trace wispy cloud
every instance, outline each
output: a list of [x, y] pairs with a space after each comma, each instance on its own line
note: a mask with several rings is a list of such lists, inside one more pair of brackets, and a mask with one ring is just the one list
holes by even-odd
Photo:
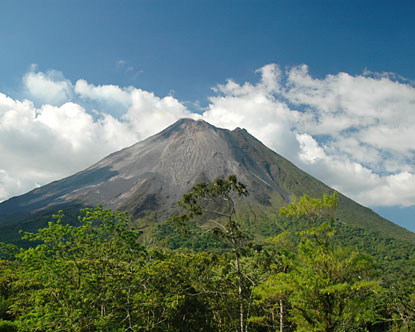
[[126, 65], [127, 62], [125, 60], [121, 59], [120, 59], [116, 61], [116, 67], [119, 68], [120, 68]]
[[135, 67], [129, 64], [126, 60], [120, 59], [118, 60], [117, 60], [115, 64], [117, 69], [126, 74], [128, 73], [133, 75], [135, 77], [143, 73], [143, 70], [136, 69]]

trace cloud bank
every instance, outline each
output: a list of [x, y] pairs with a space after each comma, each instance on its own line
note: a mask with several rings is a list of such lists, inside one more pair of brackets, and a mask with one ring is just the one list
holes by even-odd
[[184, 117], [201, 118], [217, 126], [230, 129], [244, 127], [268, 146], [332, 187], [367, 206], [415, 206], [415, 88], [411, 83], [388, 74], [364, 73], [354, 76], [343, 72], [320, 78], [311, 77], [305, 65], [281, 70], [278, 65], [270, 64], [258, 69], [259, 81], [240, 83], [230, 80], [213, 88], [208, 105], [201, 114], [192, 113], [183, 103], [172, 96], [160, 97], [151, 92], [134, 87], [122, 87], [114, 85], [93, 85], [82, 79], [72, 83], [57, 71], [37, 72], [35, 67], [23, 77], [23, 86], [28, 99], [17, 100], [0, 93], [0, 201], [86, 168], [106, 155], [158, 132], [178, 119]]

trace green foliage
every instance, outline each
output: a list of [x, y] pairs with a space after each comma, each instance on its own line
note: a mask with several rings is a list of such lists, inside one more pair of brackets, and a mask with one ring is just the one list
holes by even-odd
[[[35, 245], [25, 249], [6, 244], [0, 244], [0, 331], [174, 331], [220, 332], [304, 331], [382, 331], [407, 332], [415, 330], [415, 282], [412, 264], [402, 269], [398, 257], [405, 257], [407, 262], [415, 262], [415, 254], [411, 245], [386, 238], [336, 221], [337, 193], [318, 199], [303, 196], [282, 209], [278, 221], [267, 214], [267, 222], [274, 221], [279, 232], [261, 243], [252, 241], [244, 226], [257, 226], [251, 219], [237, 215], [235, 201], [248, 195], [247, 188], [232, 176], [227, 179], [217, 179], [209, 184], [199, 184], [183, 197], [181, 204], [183, 213], [161, 224], [153, 235], [157, 241], [175, 250], [145, 247], [139, 242], [140, 233], [133, 229], [133, 224], [127, 214], [99, 207], [83, 210], [77, 225], [64, 224], [65, 218], [61, 210], [46, 227], [23, 236]], [[353, 246], [365, 248], [384, 264], [391, 267], [380, 274], [374, 258]], [[272, 228], [262, 224], [263, 228], [272, 233]], [[213, 249], [216, 254], [204, 251]]]
[[392, 284], [389, 288], [385, 295], [384, 300], [387, 306], [389, 314], [391, 315], [392, 325], [392, 331], [401, 332], [415, 331], [415, 276], [413, 275], [408, 279], [403, 279]]
[[280, 214], [298, 219], [304, 216], [308, 222], [310, 227], [320, 225], [323, 221], [332, 222], [334, 219], [335, 211], [338, 204], [338, 196], [335, 191], [331, 196], [324, 194], [322, 199], [311, 198], [307, 195], [303, 196], [299, 199], [294, 196], [291, 198], [292, 202], [286, 207], [282, 207], [280, 210]]
[[144, 266], [136, 273], [134, 282], [142, 285], [142, 290], [133, 294], [132, 299], [135, 304], [132, 314], [136, 317], [136, 323], [133, 327], [134, 330], [155, 331], [215, 331], [213, 327], [215, 323], [213, 319], [205, 297], [199, 294], [201, 286], [199, 282], [201, 273], [205, 272], [206, 268], [211, 262], [211, 257], [206, 254], [199, 254], [195, 255], [154, 251], [149, 254], [155, 257], [148, 260]]
[[[284, 269], [276, 269], [260, 284], [255, 288], [254, 293], [256, 300], [255, 305], [263, 307], [263, 314], [256, 316], [255, 323], [276, 329], [277, 323], [275, 317], [279, 316], [278, 326], [281, 332], [288, 325], [289, 320], [294, 326], [296, 331], [355, 331], [379, 320], [376, 304], [378, 296], [383, 292], [375, 278], [375, 265], [373, 260], [370, 256], [363, 254], [352, 248], [338, 247], [333, 240], [335, 231], [331, 225], [334, 221], [335, 209], [337, 205], [337, 193], [331, 196], [324, 195], [322, 199], [314, 199], [304, 196], [298, 200], [294, 198], [292, 203], [280, 210], [281, 214], [298, 219], [305, 218], [308, 222], [310, 228], [301, 233], [301, 241], [298, 246], [296, 255], [289, 258]], [[274, 238], [274, 242], [281, 243], [281, 239]]]
[[13, 260], [16, 254], [19, 252], [19, 248], [15, 245], [10, 243], [6, 243], [0, 242], [0, 259], [7, 260]]
[[25, 234], [25, 238], [41, 243], [34, 247], [20, 251], [17, 255], [17, 260], [13, 262], [4, 261], [5, 265], [15, 268], [14, 278], [4, 269], [5, 284], [13, 290], [5, 304], [5, 310], [12, 313], [15, 320], [12, 324], [19, 327], [19, 331], [215, 331], [230, 331], [234, 326], [235, 301], [237, 292], [235, 288], [236, 280], [234, 269], [222, 259], [205, 253], [196, 254], [151, 250], [145, 250], [137, 241], [138, 233], [130, 229], [128, 215], [99, 208], [84, 210], [78, 228], [61, 222], [65, 216], [60, 212], [54, 216], [55, 221], [37, 232]]
[[382, 291], [377, 281], [373, 279], [375, 268], [373, 260], [370, 256], [362, 254], [351, 248], [343, 248], [330, 245], [330, 239], [333, 235], [333, 229], [324, 223], [315, 229], [311, 229], [305, 235], [316, 239], [305, 238], [298, 247], [298, 254], [289, 274], [281, 276], [281, 283], [291, 288], [289, 299], [292, 310], [290, 314], [290, 320], [295, 322], [298, 331], [331, 331], [352, 330], [377, 321], [376, 305], [376, 297]]
[[374, 231], [365, 230], [340, 223], [336, 223], [336, 241], [338, 246], [355, 246], [361, 251], [369, 254], [375, 258], [381, 271], [383, 282], [388, 285], [393, 282], [397, 281], [401, 278], [409, 278], [415, 274], [415, 243], [393, 239], [385, 236]]
[[10, 321], [8, 320], [4, 320], [0, 319], [0, 332], [16, 332], [18, 331], [18, 327], [15, 322]]
[[[16, 273], [17, 263], [14, 261], [0, 260], [0, 320], [8, 321], [14, 319], [14, 315], [10, 314], [10, 308], [13, 302], [12, 300], [13, 292], [12, 285], [16, 278]], [[9, 323], [4, 323], [5, 327]]]
[[299, 245], [297, 257], [293, 262], [289, 273], [285, 275], [279, 274], [282, 284], [291, 289], [289, 296], [289, 301], [292, 308], [289, 319], [294, 322], [298, 331], [329, 331], [352, 330], [377, 321], [376, 297], [382, 290], [378, 283], [374, 279], [375, 266], [372, 258], [351, 248], [336, 246], [333, 241], [335, 231], [332, 226], [338, 199], [336, 192], [332, 196], [324, 195], [322, 199], [314, 199], [304, 196], [300, 200], [293, 199], [293, 203], [286, 208], [281, 209], [280, 213], [297, 218], [305, 217], [310, 225], [310, 229], [302, 233], [302, 240]]
[[249, 303], [251, 286], [246, 284], [246, 280], [241, 263], [241, 257], [244, 252], [244, 248], [249, 238], [247, 234], [241, 229], [241, 225], [236, 218], [235, 201], [235, 197], [245, 197], [249, 195], [245, 185], [238, 181], [235, 175], [231, 175], [226, 180], [219, 178], [215, 179], [212, 183], [200, 183], [193, 187], [188, 193], [183, 195], [183, 199], [177, 204], [186, 212], [171, 219], [175, 222], [186, 232], [188, 231], [187, 225], [195, 218], [203, 215], [209, 218], [211, 226], [207, 231], [217, 236], [222, 239], [230, 245], [234, 258], [238, 293], [240, 332], [247, 332], [247, 317], [248, 313], [246, 308]]
[[62, 223], [63, 214], [54, 215], [56, 222], [50, 222], [48, 227], [40, 230], [36, 233], [26, 233], [25, 238], [42, 243], [35, 247], [22, 251], [17, 255], [20, 264], [15, 285], [19, 294], [12, 306], [12, 312], [18, 316], [17, 321], [24, 331], [35, 331], [39, 330], [52, 331], [58, 330], [83, 331], [92, 326], [104, 331], [116, 330], [131, 323], [130, 318], [133, 305], [129, 297], [137, 286], [133, 281], [136, 270], [145, 256], [145, 251], [137, 242], [137, 233], [128, 229], [128, 215], [119, 212], [115, 213], [99, 208], [84, 210], [84, 217], [80, 218], [81, 226], [77, 227]]
[[188, 193], [184, 194], [182, 200], [177, 203], [185, 212], [178, 216], [171, 217], [171, 220], [175, 222], [186, 232], [188, 232], [189, 221], [193, 221], [195, 218], [203, 215], [209, 219], [211, 226], [208, 231], [226, 240], [233, 246], [237, 246], [241, 245], [243, 240], [247, 238], [246, 234], [240, 229], [240, 225], [235, 218], [236, 214], [234, 197], [245, 197], [249, 195], [245, 185], [239, 182], [235, 175], [230, 175], [227, 180], [219, 178], [215, 179], [212, 183], [200, 183], [193, 187]]
[[195, 251], [222, 251], [229, 248], [229, 244], [219, 237], [209, 232], [207, 233], [197, 225], [189, 221], [184, 226], [183, 224], [178, 232], [177, 228], [177, 224], [173, 219], [169, 219], [156, 226], [156, 228], [150, 233], [150, 237], [154, 240], [156, 246], [173, 250], [181, 248], [186, 248]]

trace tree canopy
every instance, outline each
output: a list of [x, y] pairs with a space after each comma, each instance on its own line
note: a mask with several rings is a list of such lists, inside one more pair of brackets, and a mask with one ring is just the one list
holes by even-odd
[[34, 244], [27, 249], [7, 244], [0, 245], [0, 331], [239, 331], [243, 332], [254, 331], [308, 331], [334, 332], [347, 331], [382, 331], [409, 332], [415, 329], [415, 285], [413, 276], [404, 275], [403, 280], [393, 279], [380, 273], [375, 258], [353, 246], [343, 244], [339, 236], [343, 225], [336, 220], [337, 194], [325, 195], [321, 198], [302, 197], [293, 199], [280, 213], [281, 219], [274, 222], [283, 226], [287, 219], [302, 225], [296, 235], [286, 231], [260, 242], [252, 238], [238, 216], [238, 209], [249, 194], [246, 186], [232, 176], [195, 186], [185, 195], [180, 203], [181, 213], [169, 219], [170, 229], [188, 239], [199, 229], [196, 237], [213, 236], [227, 245], [217, 250], [194, 251], [181, 248], [174, 250], [144, 244], [133, 220], [125, 213], [99, 207], [82, 210], [76, 225], [66, 223], [64, 213], [60, 210], [47, 225], [36, 232], [23, 235]]

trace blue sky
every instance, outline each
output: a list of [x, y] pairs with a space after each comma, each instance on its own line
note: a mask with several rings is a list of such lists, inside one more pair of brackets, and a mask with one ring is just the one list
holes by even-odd
[[181, 116], [200, 117], [224, 128], [245, 127], [266, 144], [321, 180], [399, 224], [415, 231], [415, 88], [415, 67], [412, 62], [415, 57], [415, 6], [412, 1], [230, 1], [152, 1], [3, 0], [0, 8], [0, 200], [19, 194], [88, 166], [106, 154], [153, 134]]

